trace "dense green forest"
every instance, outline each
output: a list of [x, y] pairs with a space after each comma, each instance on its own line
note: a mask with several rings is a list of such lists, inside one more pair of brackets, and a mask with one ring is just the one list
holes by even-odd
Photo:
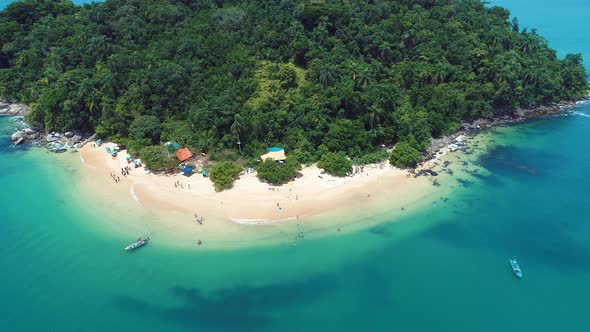
[[70, 1], [49, 0], [29, 0], [12, 3], [0, 13], [0, 98], [32, 104], [29, 122], [49, 130], [82, 130], [113, 139], [136, 151], [171, 140], [201, 151], [222, 155], [225, 160], [258, 156], [266, 146], [282, 145], [299, 163], [315, 162], [329, 152], [342, 153], [359, 162], [383, 159], [379, 146], [401, 143], [407, 156], [394, 156], [393, 160], [415, 160], [418, 153], [426, 148], [430, 139], [458, 130], [461, 121], [507, 113], [515, 109], [583, 97], [588, 86], [580, 54], [559, 59], [541, 35], [520, 27], [505, 8], [491, 7], [478, 0], [279, 0], [257, 1], [235, 0], [113, 0], [77, 8]]

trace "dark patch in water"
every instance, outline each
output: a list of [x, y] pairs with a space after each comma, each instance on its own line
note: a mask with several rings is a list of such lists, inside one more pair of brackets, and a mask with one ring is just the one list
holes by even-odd
[[386, 226], [388, 225], [379, 225], [377, 226], [371, 227], [369, 230], [370, 233], [375, 235], [388, 236], [391, 234], [390, 231], [389, 227]]
[[[561, 221], [548, 218], [542, 220], [529, 217], [515, 217], [507, 219], [482, 218], [471, 213], [469, 213], [459, 221], [448, 221], [439, 223], [425, 232], [426, 235], [449, 244], [454, 247], [473, 250], [489, 250], [496, 251], [507, 256], [516, 255], [523, 258], [545, 263], [559, 270], [566, 270], [570, 272], [590, 272], [590, 251], [587, 245], [572, 237], [582, 225], [566, 227]], [[454, 211], [458, 216], [465, 211], [465, 207]]]
[[167, 322], [179, 324], [188, 328], [203, 329], [218, 331], [256, 331], [266, 328], [272, 324], [274, 319], [272, 314], [276, 308], [300, 307], [305, 303], [312, 302], [332, 291], [335, 287], [334, 278], [326, 276], [319, 276], [298, 282], [277, 284], [261, 286], [242, 286], [220, 289], [210, 293], [206, 293], [198, 288], [188, 288], [177, 286], [170, 289], [171, 294], [180, 299], [183, 305], [168, 307], [126, 295], [113, 296], [113, 302], [125, 310], [136, 313], [141, 317], [155, 317]]
[[[478, 161], [478, 164], [492, 172], [522, 174], [522, 175], [537, 176], [543, 175], [543, 172], [558, 166], [560, 161], [565, 159], [564, 157], [556, 154], [552, 154], [542, 150], [517, 148], [508, 146], [496, 146], [481, 156]], [[543, 165], [543, 170], [542, 168], [536, 165]]]
[[466, 187], [471, 187], [474, 183], [475, 182], [464, 179], [460, 178], [456, 178], [457, 182], [461, 184], [462, 186], [468, 188]]

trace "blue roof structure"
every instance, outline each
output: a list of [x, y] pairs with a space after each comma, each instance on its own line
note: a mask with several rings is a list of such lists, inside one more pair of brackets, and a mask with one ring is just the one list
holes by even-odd
[[194, 167], [188, 166], [184, 166], [182, 170], [181, 170], [184, 174], [185, 175], [190, 175], [194, 169]]

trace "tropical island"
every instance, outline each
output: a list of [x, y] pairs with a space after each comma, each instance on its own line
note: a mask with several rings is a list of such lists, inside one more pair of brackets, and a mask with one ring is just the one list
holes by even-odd
[[[307, 178], [333, 174], [334, 185], [326, 187], [313, 183], [313, 200], [323, 191], [348, 182], [341, 177], [362, 173], [365, 164], [377, 173], [415, 166], [422, 161], [432, 140], [457, 132], [465, 122], [513, 115], [519, 110], [585, 98], [589, 86], [579, 53], [560, 59], [535, 30], [520, 28], [517, 18], [511, 19], [508, 10], [476, 0], [450, 1], [324, 1], [320, 0], [263, 2], [238, 0], [222, 1], [109, 0], [80, 7], [63, 0], [40, 1], [24, 0], [12, 3], [0, 13], [0, 100], [31, 105], [26, 121], [34, 128], [49, 132], [74, 132], [91, 134], [125, 148], [130, 157], [138, 157], [153, 174], [179, 167], [177, 156], [168, 149], [170, 141], [193, 152], [207, 169], [214, 186], [202, 192], [202, 201], [214, 192], [229, 189], [243, 170], [255, 170], [260, 191], [270, 184], [279, 185], [301, 176], [301, 165], [318, 165], [306, 173]], [[287, 153], [280, 163], [260, 157], [272, 146], [281, 146]], [[87, 146], [83, 155], [94, 162], [107, 163]], [[289, 217], [310, 211], [301, 207]], [[107, 167], [119, 170], [119, 160]], [[289, 199], [300, 199], [291, 189]]]

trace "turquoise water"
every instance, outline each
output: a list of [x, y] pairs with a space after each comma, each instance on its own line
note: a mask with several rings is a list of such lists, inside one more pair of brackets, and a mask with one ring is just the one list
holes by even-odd
[[[335, 237], [318, 237], [311, 233], [298, 246], [280, 245], [229, 251], [207, 251], [172, 249], [160, 246], [157, 241], [131, 255], [120, 250], [130, 238], [96, 230], [105, 214], [79, 196], [75, 179], [78, 171], [71, 154], [50, 155], [40, 150], [10, 147], [11, 119], [0, 116], [0, 331], [130, 331], [363, 331], [497, 331], [506, 329], [528, 331], [586, 330], [586, 299], [590, 294], [590, 206], [588, 169], [590, 165], [590, 104], [581, 105], [561, 116], [548, 117], [512, 127], [495, 129], [480, 138], [491, 146], [473, 163], [474, 154], [462, 156], [448, 167], [455, 173], [440, 180], [441, 184], [455, 189], [430, 207], [408, 213], [394, 222]], [[578, 51], [590, 55], [588, 22], [575, 20], [589, 10], [587, 2], [520, 1], [505, 2], [520, 19], [521, 25], [536, 26], [560, 52]], [[523, 280], [515, 280], [506, 261], [513, 254], [519, 258], [525, 275]]]
[[[98, 1], [92, 0], [72, 0], [72, 2], [76, 4], [81, 5], [94, 2], [102, 2], [99, 0]], [[4, 8], [9, 4], [12, 2], [15, 2], [12, 0], [0, 0], [0, 10]]]

